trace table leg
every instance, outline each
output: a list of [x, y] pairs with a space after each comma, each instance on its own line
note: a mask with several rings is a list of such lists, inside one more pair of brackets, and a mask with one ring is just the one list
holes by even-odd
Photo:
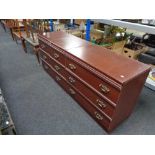
[[17, 38], [13, 33], [14, 39], [16, 41], [16, 45], [17, 43], [18, 45]]
[[22, 45], [23, 49], [25, 52], [26, 54], [27, 52], [27, 47], [26, 49], [25, 39], [23, 38], [21, 38]]
[[34, 52], [37, 58], [39, 65], [40, 63], [39, 52], [39, 48], [37, 47], [32, 48], [34, 49]]
[[5, 32], [6, 32], [6, 28], [4, 23], [1, 22], [1, 24]]
[[14, 40], [14, 37], [12, 28], [10, 28], [10, 32], [13, 40]]

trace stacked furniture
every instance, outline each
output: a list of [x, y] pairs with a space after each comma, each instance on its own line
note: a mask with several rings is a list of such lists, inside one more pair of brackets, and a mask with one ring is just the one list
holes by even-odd
[[62, 32], [45, 32], [38, 35], [39, 39], [39, 46], [40, 58], [42, 62], [42, 65], [45, 71], [69, 94], [103, 127], [106, 131], [110, 132], [116, 127], [124, 120], [130, 115], [135, 105], [142, 88], [145, 82], [147, 76], [150, 70], [149, 66], [131, 59], [118, 55], [114, 53], [109, 50], [99, 46], [93, 45], [86, 41], [69, 34]]

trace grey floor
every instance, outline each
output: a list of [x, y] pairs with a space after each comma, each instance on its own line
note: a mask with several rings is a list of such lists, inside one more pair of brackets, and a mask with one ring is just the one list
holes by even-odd
[[[107, 134], [84, 110], [55, 83], [43, 70], [41, 66], [39, 66], [35, 57], [29, 47], [29, 53], [25, 54], [20, 44], [18, 45], [13, 41], [8, 31], [6, 34], [0, 26], [0, 86], [2, 89], [15, 125], [17, 130], [17, 134], [60, 134], [89, 134], [94, 135], [103, 134]], [[144, 87], [139, 99], [138, 103], [133, 113], [130, 118], [120, 125], [112, 134], [155, 134], [155, 93], [149, 89]]]

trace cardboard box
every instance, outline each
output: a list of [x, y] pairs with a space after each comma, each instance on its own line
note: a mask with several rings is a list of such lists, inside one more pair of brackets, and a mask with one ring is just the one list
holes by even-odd
[[104, 31], [104, 25], [106, 24], [100, 23], [94, 23], [94, 29], [98, 29], [99, 30]]
[[[95, 29], [94, 29], [90, 31], [90, 41], [95, 41], [101, 39], [102, 40], [104, 33], [103, 31]], [[85, 40], [86, 36], [86, 32], [83, 33], [83, 37]]]
[[111, 48], [111, 50], [117, 54], [122, 54], [123, 52], [124, 46], [126, 43], [126, 42], [124, 39], [123, 41], [119, 41], [114, 43], [113, 44]]
[[146, 46], [142, 44], [138, 44], [142, 46], [142, 48], [137, 50], [134, 50], [124, 47], [123, 51], [123, 55], [126, 57], [130, 58], [137, 59], [138, 55], [147, 51], [148, 47], [146, 47]]
[[56, 31], [60, 31], [65, 29], [65, 24], [60, 23], [56, 24], [58, 23], [54, 23], [53, 26], [53, 30]]
[[91, 40], [95, 40], [95, 41], [99, 39], [102, 39], [104, 34], [104, 31], [99, 30], [95, 29], [91, 30], [90, 34]]
[[83, 34], [80, 30], [74, 29], [76, 30], [65, 30], [65, 32], [71, 34], [80, 38], [83, 38]]
[[85, 25], [86, 22], [86, 19], [75, 19], [74, 22], [75, 24], [80, 25], [83, 21]]

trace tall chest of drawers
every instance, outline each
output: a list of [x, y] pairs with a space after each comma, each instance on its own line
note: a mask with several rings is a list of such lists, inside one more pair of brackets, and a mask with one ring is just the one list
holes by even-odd
[[86, 41], [66, 33], [62, 32], [49, 32], [47, 33], [39, 34], [40, 58], [42, 61], [42, 65], [45, 71], [69, 94], [78, 102], [80, 106], [84, 108], [107, 132], [110, 132], [116, 127], [131, 114], [145, 81], [150, 69], [148, 65], [143, 64], [134, 60], [117, 55], [109, 50], [92, 44]]

